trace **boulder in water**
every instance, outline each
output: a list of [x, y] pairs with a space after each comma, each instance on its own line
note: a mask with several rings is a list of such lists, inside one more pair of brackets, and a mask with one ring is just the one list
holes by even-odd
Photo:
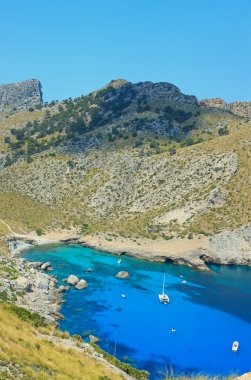
[[44, 270], [49, 270], [47, 269], [51, 267], [51, 263], [49, 262], [45, 262], [47, 263], [43, 263], [41, 266], [41, 269]]
[[97, 337], [93, 335], [89, 335], [90, 343], [95, 343], [99, 341], [101, 340]]
[[124, 279], [129, 277], [129, 273], [125, 271], [121, 271], [117, 273], [116, 276], [118, 278]]
[[74, 285], [73, 286], [77, 284], [79, 282], [79, 278], [78, 277], [74, 275], [70, 275], [67, 279], [67, 283], [70, 285]]
[[88, 287], [88, 283], [83, 279], [82, 279], [76, 284], [75, 288], [79, 290], [80, 290], [84, 289]]

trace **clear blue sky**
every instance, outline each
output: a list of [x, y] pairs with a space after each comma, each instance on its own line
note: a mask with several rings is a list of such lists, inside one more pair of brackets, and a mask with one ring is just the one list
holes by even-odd
[[175, 84], [185, 93], [194, 94], [199, 98], [219, 96], [229, 101], [238, 100], [251, 100], [251, 0], [2, 0], [0, 10], [0, 83], [7, 83], [37, 77], [43, 84], [44, 100], [62, 99], [88, 93], [104, 85], [112, 79], [123, 78], [133, 82], [144, 81], [167, 81]]

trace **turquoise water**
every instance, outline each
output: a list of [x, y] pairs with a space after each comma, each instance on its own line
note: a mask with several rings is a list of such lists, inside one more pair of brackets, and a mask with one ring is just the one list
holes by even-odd
[[[87, 280], [90, 286], [81, 292], [73, 288], [63, 296], [66, 301], [61, 311], [65, 318], [60, 323], [60, 328], [74, 334], [79, 334], [86, 338], [90, 333], [101, 338], [100, 347], [137, 367], [149, 370], [153, 379], [161, 377], [161, 373], [171, 369], [176, 375], [182, 373], [201, 373], [225, 375], [232, 373], [243, 373], [251, 370], [251, 268], [237, 267], [211, 266], [212, 273], [202, 273], [183, 266], [168, 264], [153, 263], [128, 257], [122, 255], [122, 263], [118, 265], [118, 258], [110, 254], [103, 253], [76, 245], [62, 245], [58, 246], [44, 246], [27, 251], [22, 255], [29, 261], [50, 261], [54, 269], [52, 273], [58, 276], [59, 282], [72, 273]], [[167, 292], [170, 298], [170, 304], [164, 305], [159, 302], [157, 294], [161, 293], [163, 273], [166, 273]], [[114, 277], [119, 270], [127, 270], [131, 276], [124, 280]], [[232, 353], [231, 347], [233, 340], [238, 340], [240, 344], [238, 353]], [[92, 268], [94, 272], [86, 273], [86, 268]], [[184, 279], [188, 281], [186, 285], [181, 284]], [[125, 300], [121, 296], [122, 292], [126, 294]], [[176, 329], [176, 333], [171, 332], [172, 327]]]

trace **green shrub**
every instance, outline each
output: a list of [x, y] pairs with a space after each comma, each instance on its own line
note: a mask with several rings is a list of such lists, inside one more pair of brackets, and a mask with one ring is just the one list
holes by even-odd
[[176, 148], [172, 147], [171, 146], [168, 150], [169, 154], [172, 155], [176, 154]]
[[219, 128], [218, 133], [221, 137], [223, 135], [228, 135], [229, 133], [229, 131], [227, 127], [226, 126], [224, 127]]
[[103, 356], [107, 361], [131, 376], [138, 380], [147, 380], [149, 377], [149, 372], [144, 370], [139, 370], [130, 366], [130, 365], [121, 361], [112, 355], [102, 350], [99, 346], [95, 344], [91, 344], [95, 349], [97, 352], [103, 354]]
[[43, 228], [38, 227], [40, 228], [36, 228], [36, 233], [38, 236], [42, 236], [44, 233], [42, 229]]
[[14, 305], [10, 305], [9, 307], [10, 311], [17, 315], [21, 320], [26, 321], [32, 322], [32, 324], [36, 327], [42, 326], [46, 326], [45, 318], [41, 316], [37, 313], [33, 313], [21, 307]]
[[72, 337], [72, 339], [76, 342], [82, 343], [83, 341], [82, 337], [78, 334], [74, 334]]
[[6, 291], [2, 291], [4, 292], [0, 292], [0, 301], [4, 302], [8, 301], [8, 296]]

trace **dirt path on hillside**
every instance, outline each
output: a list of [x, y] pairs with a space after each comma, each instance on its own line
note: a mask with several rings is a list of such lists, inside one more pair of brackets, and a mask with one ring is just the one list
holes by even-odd
[[11, 228], [9, 224], [4, 221], [0, 219], [0, 223], [1, 223], [6, 226], [6, 227], [13, 235], [18, 236], [27, 236], [27, 232], [25, 232], [23, 228], [21, 226], [15, 225], [14, 226], [20, 230], [23, 234], [21, 234], [17, 232], [16, 232]]
[[7, 223], [0, 219], [0, 222], [5, 225], [10, 232], [15, 235], [19, 235], [17, 233], [13, 231], [9, 225]]

